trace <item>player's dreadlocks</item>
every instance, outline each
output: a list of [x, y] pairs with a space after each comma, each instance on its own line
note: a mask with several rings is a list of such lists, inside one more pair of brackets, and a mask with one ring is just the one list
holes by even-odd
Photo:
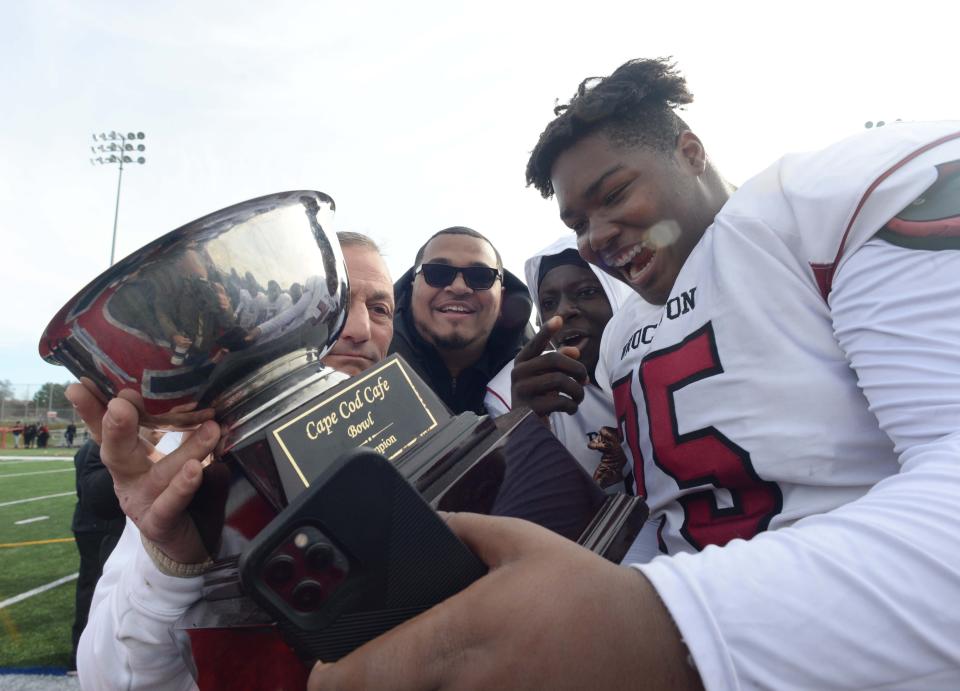
[[679, 134], [688, 127], [673, 109], [691, 103], [694, 98], [687, 88], [685, 79], [676, 70], [670, 58], [630, 60], [607, 77], [592, 77], [584, 80], [568, 104], [555, 106], [554, 112], [557, 116], [544, 130], [528, 161], [526, 172], [527, 185], [532, 185], [547, 199], [555, 193], [550, 178], [552, 167], [561, 153], [589, 134], [602, 130], [615, 144], [627, 146], [642, 145], [664, 152], [673, 151]]

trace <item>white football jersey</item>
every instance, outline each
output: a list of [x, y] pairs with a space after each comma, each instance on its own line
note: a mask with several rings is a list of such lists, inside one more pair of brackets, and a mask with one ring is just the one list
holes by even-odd
[[869, 408], [850, 363], [835, 335], [829, 299], [832, 277], [857, 250], [938, 179], [936, 164], [960, 158], [960, 140], [931, 144], [960, 130], [959, 123], [927, 123], [892, 126], [854, 137], [815, 154], [788, 156], [734, 193], [684, 264], [666, 306], [653, 307], [637, 298], [615, 314], [604, 334], [598, 380], [612, 392], [624, 445], [634, 462], [638, 494], [647, 498], [652, 517], [660, 522], [661, 550], [671, 553], [698, 550], [794, 523], [805, 516], [821, 514], [857, 499], [883, 478], [899, 471], [898, 450]]

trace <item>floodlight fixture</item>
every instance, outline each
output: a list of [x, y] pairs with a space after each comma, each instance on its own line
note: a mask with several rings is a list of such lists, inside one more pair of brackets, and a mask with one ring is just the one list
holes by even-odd
[[141, 131], [137, 132], [128, 131], [126, 137], [122, 132], [112, 131], [91, 134], [94, 142], [111, 142], [107, 144], [100, 144], [96, 147], [90, 146], [92, 153], [119, 152], [105, 157], [101, 156], [89, 159], [92, 165], [118, 164], [118, 180], [110, 257], [110, 266], [114, 263], [117, 226], [123, 168], [125, 163], [145, 164], [146, 160], [144, 156], [139, 156], [135, 159], [123, 152], [131, 151], [145, 152], [145, 145], [141, 143], [134, 145], [132, 141], [145, 139], [145, 133]]

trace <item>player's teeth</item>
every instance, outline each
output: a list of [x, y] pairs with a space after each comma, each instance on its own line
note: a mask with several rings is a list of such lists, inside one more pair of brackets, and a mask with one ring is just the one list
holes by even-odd
[[626, 266], [631, 263], [633, 259], [639, 251], [638, 247], [634, 247], [625, 257], [623, 257], [619, 264], [622, 268]]
[[645, 242], [643, 242], [633, 247], [625, 254], [617, 258], [617, 261], [613, 265], [626, 270], [628, 266], [632, 263], [637, 256], [646, 252], [654, 252], [656, 248], [649, 248]]
[[636, 281], [644, 272], [650, 264], [655, 253], [651, 250], [646, 249], [632, 258], [631, 262], [625, 265], [624, 269], [630, 281]]

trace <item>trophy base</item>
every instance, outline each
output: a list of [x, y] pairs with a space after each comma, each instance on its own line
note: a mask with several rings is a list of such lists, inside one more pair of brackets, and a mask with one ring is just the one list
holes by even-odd
[[[360, 445], [379, 450], [427, 504], [435, 510], [515, 517], [534, 522], [619, 564], [647, 518], [647, 507], [641, 498], [605, 494], [542, 422], [529, 409], [518, 409], [496, 419], [467, 412], [453, 417], [399, 357], [392, 357], [373, 370], [336, 385], [304, 389], [296, 406], [283, 405], [284, 415], [259, 417], [258, 429], [245, 428], [241, 443], [227, 448], [220, 458], [231, 473], [225, 516], [219, 535], [219, 559], [204, 579], [204, 597], [181, 618], [178, 628], [204, 650], [204, 660], [217, 658], [210, 653], [210, 629], [258, 630], [268, 638], [275, 637], [274, 618], [254, 603], [240, 583], [239, 564], [250, 547], [298, 519], [286, 508], [295, 509], [297, 497], [314, 483], [324, 484], [341, 455]], [[363, 486], [353, 485], [347, 491], [362, 505]], [[352, 506], [351, 497], [343, 497], [343, 507]], [[198, 678], [204, 674], [197, 659]]]

